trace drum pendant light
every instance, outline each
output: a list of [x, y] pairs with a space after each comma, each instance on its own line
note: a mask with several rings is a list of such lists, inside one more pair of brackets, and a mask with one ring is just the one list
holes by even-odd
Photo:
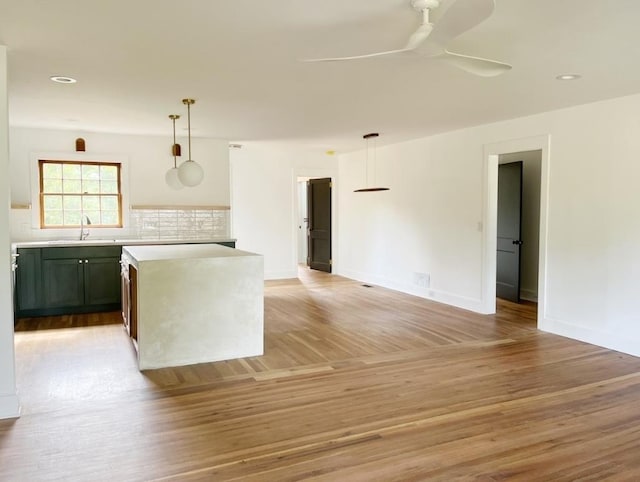
[[369, 133], [369, 134], [362, 135], [366, 142], [365, 170], [365, 183], [367, 187], [359, 189], [354, 190], [354, 192], [366, 192], [387, 191], [390, 189], [386, 187], [370, 187], [368, 169], [369, 171], [369, 154], [370, 146], [369, 148], [370, 139], [373, 139], [374, 144], [373, 149], [373, 180], [374, 186], [376, 181], [376, 171], [377, 155], [375, 141], [379, 134], [377, 133]]
[[195, 103], [195, 99], [182, 99], [183, 104], [187, 105], [188, 115], [188, 159], [179, 166], [178, 171], [178, 178], [183, 185], [190, 187], [196, 186], [202, 182], [204, 175], [203, 168], [196, 162], [191, 159], [191, 143], [190, 120], [190, 106]]
[[174, 161], [173, 163], [173, 167], [168, 170], [165, 175], [165, 180], [168, 186], [175, 190], [179, 190], [184, 187], [180, 180], [178, 176], [178, 172], [177, 161], [176, 157], [181, 155], [181, 150], [180, 145], [176, 143], [175, 124], [176, 120], [181, 116], [173, 114], [168, 116], [173, 122], [173, 138], [172, 153]]

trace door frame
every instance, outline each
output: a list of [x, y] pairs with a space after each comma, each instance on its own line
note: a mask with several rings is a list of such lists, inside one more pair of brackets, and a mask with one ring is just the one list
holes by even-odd
[[331, 215], [332, 273], [337, 275], [339, 267], [338, 224], [338, 214], [337, 210], [338, 194], [337, 169], [325, 168], [306, 168], [302, 167], [293, 169], [291, 182], [292, 190], [293, 221], [291, 227], [291, 237], [294, 248], [291, 254], [291, 260], [296, 270], [298, 265], [298, 218], [299, 208], [298, 181], [302, 178], [308, 179], [321, 178], [330, 178], [332, 183], [331, 196]]
[[549, 134], [532, 137], [508, 140], [484, 145], [483, 164], [483, 218], [481, 227], [483, 232], [482, 249], [482, 294], [481, 313], [492, 314], [496, 312], [497, 204], [498, 180], [498, 163], [500, 155], [517, 152], [541, 150], [540, 207], [540, 214], [538, 266], [538, 299], [537, 322], [539, 328], [545, 318], [546, 306], [548, 216], [550, 149], [551, 138]]

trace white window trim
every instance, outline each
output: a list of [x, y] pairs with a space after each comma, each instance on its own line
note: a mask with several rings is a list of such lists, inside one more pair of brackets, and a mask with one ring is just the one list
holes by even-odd
[[35, 230], [49, 238], [67, 238], [75, 236], [75, 230], [68, 228], [40, 228], [40, 208], [39, 160], [91, 162], [92, 161], [104, 163], [118, 163], [122, 166], [120, 170], [121, 178], [122, 220], [122, 228], [108, 228], [96, 227], [92, 234], [93, 238], [107, 238], [115, 236], [122, 236], [124, 232], [128, 231], [130, 225], [129, 206], [129, 172], [128, 157], [122, 154], [93, 154], [72, 152], [36, 152], [30, 153], [30, 164], [31, 210], [31, 227]]

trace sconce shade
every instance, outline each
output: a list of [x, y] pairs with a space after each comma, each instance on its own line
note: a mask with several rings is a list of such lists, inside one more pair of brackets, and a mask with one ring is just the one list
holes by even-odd
[[178, 169], [178, 177], [180, 182], [184, 185], [190, 187], [196, 186], [201, 183], [204, 177], [204, 172], [202, 167], [196, 162], [192, 160], [187, 160], [180, 165]]

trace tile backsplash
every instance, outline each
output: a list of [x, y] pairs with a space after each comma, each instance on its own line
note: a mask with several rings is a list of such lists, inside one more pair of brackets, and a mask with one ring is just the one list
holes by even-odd
[[[230, 211], [228, 207], [206, 206], [189, 207], [175, 206], [143, 206], [139, 207], [131, 206], [128, 213], [128, 222], [124, 228], [93, 228], [89, 227], [91, 239], [130, 238], [153, 239], [208, 239], [214, 237], [230, 237]], [[33, 226], [31, 207], [11, 208], [10, 229], [12, 241], [32, 241], [52, 239], [75, 239], [79, 234], [79, 228], [54, 230], [50, 229], [43, 229]]]
[[132, 209], [130, 211], [130, 233], [137, 238], [148, 239], [205, 239], [215, 237], [228, 237], [230, 232], [229, 227], [229, 217], [230, 211], [226, 209], [205, 208], [191, 209]]

